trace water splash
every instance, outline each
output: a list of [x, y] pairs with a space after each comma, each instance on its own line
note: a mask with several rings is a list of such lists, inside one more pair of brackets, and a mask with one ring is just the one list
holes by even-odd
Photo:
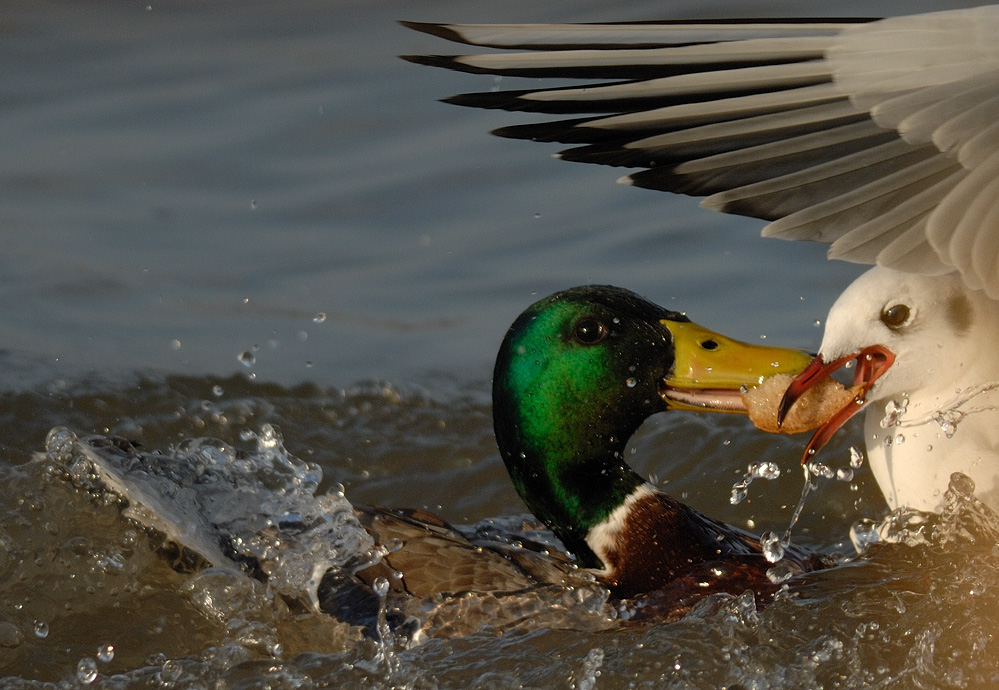
[[108, 663], [112, 661], [114, 657], [115, 649], [114, 645], [110, 644], [100, 645], [97, 651], [97, 660], [103, 663]]
[[595, 647], [590, 650], [582, 662], [578, 679], [574, 685], [575, 690], [595, 690], [597, 679], [600, 675], [600, 669], [604, 661], [605, 653], [603, 649], [599, 647]]
[[809, 494], [816, 489], [817, 485], [816, 475], [811, 470], [812, 462], [803, 466], [803, 472], [805, 480], [799, 500], [793, 512], [781, 542], [785, 548], [791, 544], [791, 535], [793, 528], [799, 519], [806, 501]]
[[747, 471], [740, 480], [733, 485], [731, 490], [730, 503], [736, 505], [742, 502], [748, 494], [748, 486], [756, 479], [774, 480], [780, 477], [780, 470], [776, 463], [768, 461], [753, 462], [748, 466]]
[[850, 539], [858, 555], [865, 555], [871, 547], [879, 543], [894, 544], [903, 544], [913, 547], [929, 544], [928, 529], [937, 516], [904, 507], [900, 507], [891, 512], [881, 520], [863, 519], [853, 524], [850, 529]]
[[85, 657], [78, 662], [76, 670], [76, 678], [81, 685], [91, 685], [97, 678], [98, 672], [97, 667], [97, 663], [93, 658]]
[[905, 396], [895, 407], [886, 406], [886, 416], [881, 422], [882, 429], [890, 426], [907, 427], [919, 426], [932, 422], [937, 423], [948, 438], [952, 437], [961, 421], [970, 415], [999, 409], [993, 397], [979, 398], [990, 392], [999, 390], [999, 381], [991, 381], [955, 391], [955, 395], [920, 416], [903, 419], [904, 414], [908, 411], [908, 400]]
[[387, 622], [387, 596], [390, 589], [390, 582], [385, 577], [377, 577], [372, 584], [372, 589], [378, 598], [379, 602], [376, 627], [377, 637], [377, 645], [376, 652], [371, 660], [358, 662], [357, 665], [371, 672], [376, 672], [383, 666], [386, 678], [390, 679], [399, 673], [401, 662], [395, 653], [393, 633]]
[[950, 409], [945, 411], [934, 414], [933, 420], [940, 426], [941, 430], [948, 439], [953, 437], [957, 430], [958, 425], [967, 414], [957, 409]]
[[985, 544], [999, 544], [999, 515], [975, 496], [976, 484], [970, 477], [960, 472], [956, 472], [951, 475], [948, 488], [944, 495], [944, 505], [939, 518], [932, 526], [931, 535], [935, 543], [944, 546], [950, 546], [959, 542], [972, 542], [979, 541]]
[[835, 478], [835, 471], [828, 465], [817, 460], [813, 459], [808, 462], [805, 466], [808, 474], [814, 477], [818, 477], [826, 479], [831, 479]]
[[862, 451], [855, 446], [851, 446], [849, 450], [850, 459], [849, 462], [849, 466], [853, 469], [859, 469], [863, 464], [865, 459]]
[[[323, 476], [320, 466], [298, 459], [286, 450], [278, 427], [264, 424], [259, 431], [242, 433], [243, 440], [256, 446], [245, 451], [213, 438], [187, 439], [165, 453], [142, 453], [123, 440], [100, 437], [78, 438], [66, 429], [54, 428], [48, 435], [45, 460], [67, 466], [66, 476], [78, 487], [99, 496], [108, 495], [126, 499], [124, 514], [157, 531], [210, 565], [239, 571], [243, 562], [259, 562], [267, 574], [267, 588], [318, 610], [317, 587], [323, 573], [334, 567], [341, 567], [373, 546], [373, 538], [360, 526], [351, 504], [339, 493], [315, 496]], [[264, 647], [274, 647], [256, 633]]]
[[769, 580], [775, 584], [781, 584], [803, 572], [799, 567], [787, 560], [781, 560], [767, 570], [766, 574]]
[[902, 416], [906, 413], [909, 403], [908, 395], [903, 394], [898, 401], [894, 400], [889, 400], [885, 405], [885, 413], [879, 424], [881, 428], [886, 429], [898, 425]]
[[761, 535], [760, 542], [763, 554], [767, 561], [771, 563], [776, 563], [784, 558], [785, 552], [785, 548], [780, 537], [774, 531], [769, 531]]

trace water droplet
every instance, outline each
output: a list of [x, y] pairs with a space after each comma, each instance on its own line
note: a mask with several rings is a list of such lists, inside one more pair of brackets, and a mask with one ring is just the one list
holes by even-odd
[[754, 477], [769, 480], [773, 480], [780, 477], [780, 470], [776, 463], [768, 461], [753, 463], [750, 467], [750, 471]]
[[730, 504], [737, 505], [741, 503], [746, 497], [749, 493], [743, 488], [741, 489], [733, 488], [731, 493], [730, 500]]
[[184, 673], [184, 667], [180, 662], [172, 660], [167, 660], [162, 665], [159, 674], [161, 682], [170, 686], [180, 680]]
[[767, 560], [772, 563], [776, 563], [784, 557], [784, 548], [778, 535], [772, 531], [768, 531], [761, 536], [760, 542], [763, 554]]
[[95, 681], [97, 677], [97, 663], [93, 658], [85, 657], [78, 662], [76, 672], [76, 678], [81, 684], [88, 685]]
[[255, 210], [258, 208], [258, 204], [257, 200], [253, 199], [252, 201], [251, 199], [250, 206], [251, 210]]
[[815, 321], [814, 319], [813, 325], [816, 327], [821, 327], [821, 320], [817, 319]]
[[956, 431], [958, 426], [965, 414], [955, 409], [953, 409], [938, 414], [934, 416], [934, 420], [938, 423], [947, 438], [952, 438]]
[[327, 318], [327, 314], [323, 312], [318, 312], [313, 318], [313, 322], [318, 323], [324, 323]]
[[882, 540], [876, 524], [868, 518], [852, 525], [850, 529], [850, 539], [857, 553], [861, 555], [867, 552], [872, 545]]
[[902, 434], [897, 434], [894, 438], [894, 445], [898, 446], [904, 444], [905, 440], [905, 436]]
[[900, 400], [889, 400], [885, 405], [885, 416], [879, 423], [881, 427], [886, 429], [899, 424], [900, 419], [906, 412], [909, 402], [908, 396], [903, 395]]
[[846, 482], [852, 481], [854, 477], [854, 471], [850, 468], [839, 468], [836, 472], [836, 480]]
[[864, 459], [863, 453], [855, 446], [851, 446], [849, 450], [850, 456], [850, 467], [854, 469], [860, 468], [863, 465]]
[[138, 535], [136, 531], [131, 529], [124, 531], [118, 540], [118, 542], [123, 548], [128, 549], [134, 548], [138, 542]]
[[46, 453], [52, 460], [67, 463], [72, 459], [77, 436], [71, 431], [63, 427], [55, 427], [48, 432], [45, 443]]
[[49, 626], [46, 622], [40, 621], [35, 621], [34, 623], [33, 630], [36, 637], [43, 639], [47, 637], [49, 633]]
[[108, 663], [114, 659], [114, 646], [111, 644], [106, 644], [99, 647], [97, 651], [97, 659], [103, 663]]
[[605, 653], [602, 648], [597, 647], [590, 650], [582, 663], [578, 679], [575, 686], [578, 690], [594, 690], [596, 687], [597, 680], [600, 675], [600, 669], [604, 661]]
[[238, 355], [238, 361], [248, 368], [251, 368], [255, 363], [255, 356], [251, 351], [245, 351]]
[[173, 339], [170, 344], [171, 348], [172, 349], [176, 351], [177, 350], [181, 349], [182, 345], [181, 341], [178, 339]]
[[767, 570], [767, 576], [773, 584], [780, 584], [786, 581], [800, 572], [798, 568], [794, 567], [790, 562], [785, 561], [775, 565]]
[[830, 466], [816, 460], [813, 460], [808, 463], [807, 467], [808, 471], [811, 475], [820, 477], [826, 479], [831, 479], [835, 477], [835, 473]]
[[634, 388], [637, 384], [637, 380], [633, 377], [631, 377], [626, 380], [626, 385], [630, 388]]
[[968, 498], [973, 497], [975, 490], [975, 482], [969, 476], [959, 472], [953, 472], [950, 477], [948, 490], [960, 496]]

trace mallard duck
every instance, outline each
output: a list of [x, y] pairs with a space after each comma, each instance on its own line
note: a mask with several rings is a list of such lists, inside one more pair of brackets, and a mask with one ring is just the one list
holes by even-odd
[[[273, 553], [293, 547], [310, 529], [336, 527], [336, 537], [358, 555], [321, 569], [312, 578], [312, 607], [352, 622], [372, 625], [380, 606], [371, 586], [381, 579], [394, 595], [424, 599], [473, 592], [512, 593], [544, 586], [600, 582], [618, 599], [643, 597], [645, 612], [671, 620], [709, 593], [755, 590], [763, 601], [777, 589], [758, 537], [711, 519], [658, 490], [629, 467], [623, 456], [626, 442], [648, 416], [672, 408], [745, 413], [740, 391], [773, 374], [800, 372], [812, 357], [800, 351], [743, 344], [694, 324], [683, 314], [661, 308], [627, 290], [605, 286], [587, 286], [563, 291], [535, 303], [514, 322], [501, 345], [494, 372], [493, 407], [497, 443], [514, 484], [530, 511], [559, 538], [573, 557], [518, 536], [517, 542], [462, 532], [428, 511], [352, 506], [345, 501], [317, 513], [310, 490], [298, 498], [282, 488], [282, 502], [274, 516], [241, 515], [238, 507], [254, 513], [271, 501], [232, 477], [238, 454], [214, 441], [185, 448], [185, 461], [156, 453], [141, 453], [129, 442], [99, 437], [83, 440], [51, 434], [49, 458], [69, 463], [81, 455], [88, 466], [71, 468], [67, 476], [94, 478], [128, 502], [127, 515], [164, 534], [211, 565], [237, 566], [263, 579], [271, 575]], [[826, 563], [821, 557], [790, 545], [784, 561], [793, 572], [808, 571]], [[250, 479], [262, 470], [244, 459]], [[253, 544], [269, 531], [277, 533], [262, 546]], [[203, 486], [209, 497], [196, 495]]]
[[[847, 289], [829, 314], [819, 358], [806, 376], [817, 382], [838, 365], [861, 358], [864, 393], [817, 433], [807, 451], [816, 451], [849, 416], [866, 404], [865, 440], [873, 473], [889, 505], [939, 511], [952, 472], [962, 472], [978, 483], [978, 496], [999, 509], [999, 359], [994, 350], [999, 310], [999, 140], [997, 128], [999, 5], [874, 20], [780, 18], [768, 21], [686, 21], [575, 25], [477, 25], [405, 23], [409, 27], [461, 43], [507, 50], [476, 55], [407, 57], [413, 61], [472, 73], [590, 80], [583, 85], [465, 94], [445, 100], [462, 105], [548, 113], [571, 118], [501, 128], [499, 136], [576, 145], [559, 154], [563, 159], [642, 169], [620, 180], [637, 186], [700, 196], [706, 208], [769, 220], [764, 236], [830, 243], [829, 258], [879, 265]], [[784, 408], [807, 386], [799, 382]]]
[[[593, 286], [558, 293], [531, 306], [513, 324], [500, 347], [493, 378], [494, 425], [498, 446], [514, 484], [529, 510], [558, 536], [580, 564], [590, 569], [617, 596], [626, 598], [662, 589], [692, 570], [702, 575], [717, 567], [719, 581], [729, 578], [766, 583], [768, 565], [757, 538], [707, 517], [656, 489], [624, 462], [625, 444], [646, 418], [669, 407], [695, 407], [706, 410], [737, 411], [742, 406], [740, 389], [782, 371], [797, 371], [808, 358], [803, 353], [739, 343], [695, 325], [680, 313], [666, 310], [620, 288]], [[806, 570], [816, 565], [811, 556], [795, 551], [790, 560]]]

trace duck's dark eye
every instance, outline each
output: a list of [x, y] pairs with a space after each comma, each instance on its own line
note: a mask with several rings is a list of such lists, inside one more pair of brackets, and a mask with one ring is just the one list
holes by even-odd
[[906, 304], [897, 304], [886, 308], [881, 312], [881, 320], [889, 329], [896, 330], [908, 323], [911, 314], [910, 309]]
[[701, 347], [706, 350], [710, 351], [714, 350], [718, 348], [718, 344], [715, 340], [709, 339], [701, 342]]
[[586, 317], [577, 322], [573, 330], [573, 338], [582, 345], [592, 345], [598, 343], [604, 339], [608, 333], [607, 329], [601, 322], [596, 319], [591, 317]]

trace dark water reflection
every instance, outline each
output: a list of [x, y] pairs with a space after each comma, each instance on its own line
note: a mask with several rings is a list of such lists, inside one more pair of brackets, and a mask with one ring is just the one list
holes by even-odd
[[[399, 16], [421, 19], [456, 14], [472, 20], [508, 19], [520, 10], [540, 21], [571, 11], [518, 5], [319, 1], [286, 3], [87, 3], [16, 2], [5, 5], [0, 154], [5, 249], [0, 268], [9, 380], [18, 385], [93, 372], [102, 377], [142, 368], [210, 374], [238, 371], [240, 352], [254, 351], [258, 376], [287, 383], [310, 380], [347, 385], [361, 378], [409, 376], [435, 370], [482, 372], [508, 323], [534, 295], [590, 281], [623, 284], [659, 300], [670, 300], [744, 338], [770, 337], [808, 344], [818, 335], [810, 326], [857, 268], [825, 265], [822, 248], [762, 241], [756, 224], [700, 212], [693, 201], [614, 186], [615, 172], [550, 161], [547, 149], [486, 136], [501, 119], [435, 102], [452, 91], [487, 87], [482, 79], [414, 67], [395, 55], [439, 49], [432, 40], [396, 25]], [[579, 2], [574, 17], [585, 20], [617, 9]], [[751, 305], [761, 318], [745, 319]], [[820, 276], [804, 267], [823, 265]]]

